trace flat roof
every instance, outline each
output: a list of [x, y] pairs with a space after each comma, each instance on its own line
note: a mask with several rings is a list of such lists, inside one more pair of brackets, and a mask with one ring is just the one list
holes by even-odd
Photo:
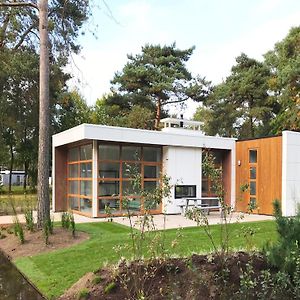
[[176, 130], [172, 131], [172, 129], [167, 131], [158, 131], [111, 126], [90, 124], [82, 124], [57, 134], [53, 135], [53, 147], [56, 147], [83, 140], [90, 140], [105, 141], [129, 143], [142, 144], [148, 144], [166, 146], [193, 147], [202, 148], [229, 149], [233, 149], [236, 139], [232, 138], [228, 138], [211, 136], [206, 136], [199, 132], [191, 130]]

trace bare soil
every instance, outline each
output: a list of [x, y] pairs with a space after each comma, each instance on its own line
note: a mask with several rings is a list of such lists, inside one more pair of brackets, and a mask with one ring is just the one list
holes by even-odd
[[25, 239], [25, 243], [21, 244], [18, 238], [12, 233], [12, 229], [8, 228], [2, 229], [2, 233], [5, 237], [0, 240], [0, 248], [6, 255], [12, 259], [14, 259], [18, 257], [31, 256], [38, 254], [72, 246], [88, 239], [89, 235], [83, 232], [76, 232], [75, 238], [73, 238], [71, 231], [60, 227], [54, 227], [54, 231], [52, 235], [49, 235], [49, 243], [47, 246], [45, 243], [43, 232], [40, 230], [33, 232], [28, 231], [24, 230]]
[[[199, 300], [218, 299], [240, 299], [238, 293], [240, 286], [240, 280], [242, 272], [245, 272], [250, 263], [253, 268], [253, 272], [251, 276], [258, 278], [263, 270], [271, 270], [263, 256], [259, 254], [248, 254], [243, 252], [239, 252], [231, 255], [226, 259], [225, 263], [216, 256], [208, 255], [194, 255], [189, 258], [180, 258], [158, 259], [150, 261], [137, 261], [129, 263], [125, 261], [115, 268], [104, 268], [94, 273], [89, 273], [81, 279], [66, 292], [59, 300], [86, 299], [92, 300], [101, 299], [113, 300], [128, 299], [149, 299], [153, 300], [166, 299], [195, 299]], [[81, 298], [78, 296], [84, 291], [88, 291], [87, 295]], [[143, 290], [143, 294], [139, 293]]]

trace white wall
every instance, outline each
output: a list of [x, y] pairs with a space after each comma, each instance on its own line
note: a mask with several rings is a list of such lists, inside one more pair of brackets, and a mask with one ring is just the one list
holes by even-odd
[[181, 213], [179, 205], [184, 200], [180, 199], [175, 199], [174, 187], [177, 183], [177, 185], [196, 185], [196, 194], [197, 198], [201, 197], [201, 172], [202, 152], [201, 148], [168, 147], [163, 147], [163, 164], [164, 168], [163, 173], [170, 177], [171, 177], [172, 193], [170, 199], [164, 199], [163, 204], [164, 208], [164, 212], [168, 214], [172, 214]]
[[282, 198], [282, 211], [284, 216], [294, 216], [297, 211], [297, 206], [300, 205], [300, 133], [288, 131], [284, 131], [282, 134]]

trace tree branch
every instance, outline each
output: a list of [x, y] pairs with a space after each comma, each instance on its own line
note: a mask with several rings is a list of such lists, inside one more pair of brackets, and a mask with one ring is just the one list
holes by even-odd
[[15, 47], [14, 46], [14, 50], [18, 49], [21, 45], [25, 39], [28, 34], [29, 34], [36, 24], [36, 22], [34, 22], [22, 35], [19, 41]]
[[0, 7], [30, 7], [34, 8], [38, 10], [38, 6], [36, 4], [29, 2], [15, 2], [9, 3], [11, 2], [8, 2], [4, 3], [0, 3]]

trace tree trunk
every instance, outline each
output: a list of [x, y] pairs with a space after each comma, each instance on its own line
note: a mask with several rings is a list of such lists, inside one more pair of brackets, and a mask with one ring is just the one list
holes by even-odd
[[157, 101], [156, 110], [155, 125], [155, 129], [158, 130], [159, 130], [159, 126], [161, 117], [161, 101], [160, 99]]
[[10, 169], [9, 178], [9, 182], [8, 191], [10, 195], [12, 191], [12, 174], [13, 170], [14, 158], [13, 147], [14, 146], [10, 145], [10, 157], [11, 155], [10, 162]]
[[40, 61], [39, 104], [39, 140], [38, 163], [38, 180], [37, 184], [38, 196], [38, 214], [37, 225], [40, 229], [46, 220], [50, 218], [49, 184], [49, 148], [50, 144], [49, 137], [49, 61], [48, 38], [48, 0], [40, 0], [38, 5], [39, 9], [39, 22], [40, 44]]
[[24, 163], [24, 176], [23, 187], [23, 191], [26, 192], [27, 184], [28, 168], [28, 163], [26, 160]]

